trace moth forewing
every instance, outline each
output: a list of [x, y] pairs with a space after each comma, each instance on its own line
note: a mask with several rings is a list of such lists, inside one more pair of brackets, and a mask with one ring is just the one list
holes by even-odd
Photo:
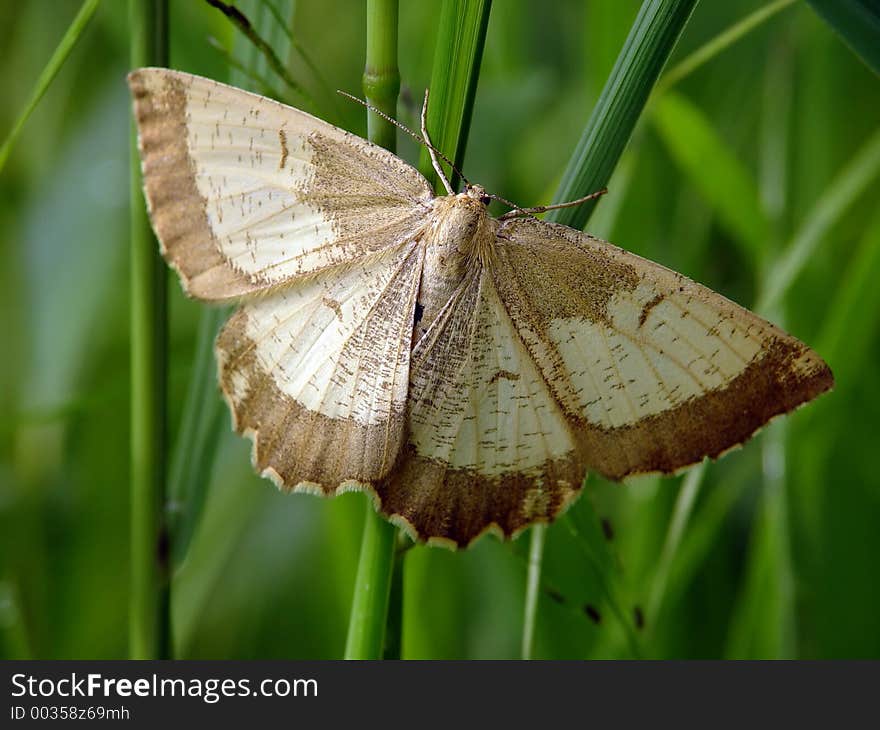
[[361, 259], [404, 242], [425, 217], [425, 206], [433, 196], [427, 183], [419, 173], [390, 152], [291, 107], [239, 89], [185, 73], [156, 68], [135, 70], [129, 76], [138, 128], [146, 195], [153, 223], [166, 259], [177, 269], [187, 293], [204, 300], [227, 300], [281, 286], [302, 277]]

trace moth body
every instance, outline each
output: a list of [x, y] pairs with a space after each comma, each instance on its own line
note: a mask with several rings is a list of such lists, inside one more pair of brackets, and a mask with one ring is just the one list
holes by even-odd
[[459, 288], [464, 285], [468, 277], [478, 276], [484, 265], [489, 261], [497, 233], [499, 222], [489, 215], [486, 204], [480, 200], [479, 188], [471, 188], [460, 194], [434, 198], [428, 225], [425, 229], [422, 240], [425, 252], [416, 310], [413, 346], [419, 341]]

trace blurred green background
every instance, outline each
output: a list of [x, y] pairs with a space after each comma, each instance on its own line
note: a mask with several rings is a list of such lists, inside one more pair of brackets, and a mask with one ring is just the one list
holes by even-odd
[[[621, 487], [592, 478], [568, 520], [548, 530], [534, 654], [542, 658], [880, 657], [880, 479], [876, 465], [880, 416], [880, 178], [880, 80], [804, 2], [787, 7], [676, 84], [655, 94], [587, 230], [695, 278], [748, 307], [764, 301], [763, 313], [818, 350], [837, 375], [836, 391], [765, 430], [757, 439], [690, 478], [641, 478]], [[127, 654], [129, 457], [128, 338], [128, 156], [130, 108], [126, 85], [129, 32], [126, 2], [107, 0], [28, 123], [0, 177], [0, 325], [4, 338], [0, 377], [0, 657], [117, 658]], [[189, 658], [336, 658], [343, 650], [364, 512], [362, 494], [326, 501], [306, 495], [284, 496], [251, 472], [248, 442], [232, 434], [225, 411], [203, 514], [172, 587], [176, 655]], [[573, 0], [535, 5], [524, 0], [498, 0], [492, 8], [465, 164], [467, 177], [524, 206], [548, 202], [639, 8], [637, 0]], [[528, 542], [527, 534], [510, 544], [486, 536], [465, 553], [414, 547], [403, 564], [402, 656], [417, 658], [506, 658], [520, 655]], [[328, 92], [336, 87], [360, 95], [366, 12], [359, 1], [300, 0], [292, 17], [293, 34], [320, 71], [321, 80], [294, 54], [291, 71], [315, 100], [287, 99], [357, 133], [365, 133], [364, 110]], [[80, 2], [0, 3], [0, 46], [4, 60], [0, 135], [7, 134]], [[229, 65], [208, 39], [228, 48], [243, 42], [220, 13], [196, 1], [171, 3], [171, 66], [228, 81]], [[430, 77], [440, 2], [400, 3], [401, 120], [408, 121]], [[174, 443], [192, 365], [200, 305], [186, 300], [171, 281], [170, 439]], [[753, 0], [698, 4], [670, 67], [764, 4]], [[399, 154], [414, 162], [416, 146], [401, 138]], [[636, 607], [647, 621], [630, 632]]]

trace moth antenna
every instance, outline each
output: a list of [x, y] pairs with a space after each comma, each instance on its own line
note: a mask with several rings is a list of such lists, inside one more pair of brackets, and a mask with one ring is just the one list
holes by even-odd
[[337, 90], [338, 93], [360, 104], [381, 117], [410, 136], [429, 150], [434, 168], [438, 173], [445, 187], [449, 194], [455, 194], [441, 167], [438, 171], [439, 163], [436, 162], [435, 155], [448, 164], [469, 188], [471, 183], [446, 155], [436, 148], [431, 142], [424, 124], [424, 119], [427, 103], [427, 89], [425, 104], [422, 111], [422, 122], [424, 137], [417, 134], [401, 123], [364, 100], [342, 90]]
[[526, 208], [522, 208], [499, 197], [494, 195], [489, 196], [503, 203], [508, 205], [514, 209], [500, 216], [498, 220], [506, 220], [517, 217], [529, 216], [553, 210], [576, 206], [606, 194], [608, 192], [607, 188], [603, 188], [580, 198], [562, 203]]
[[436, 151], [430, 140], [427, 128], [427, 112], [429, 97], [429, 89], [426, 88], [420, 119], [421, 123], [421, 133], [426, 142], [434, 169], [441, 180], [449, 195], [455, 195], [454, 191], [438, 159]]
[[503, 219], [506, 217], [515, 217], [509, 214], [514, 213], [526, 216], [530, 214], [524, 209], [503, 197], [493, 193], [487, 193], [488, 197], [501, 203], [513, 209], [499, 218], [499, 220]]

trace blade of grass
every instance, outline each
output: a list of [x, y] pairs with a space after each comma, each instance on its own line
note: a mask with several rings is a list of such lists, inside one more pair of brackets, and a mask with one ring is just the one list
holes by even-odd
[[590, 507], [591, 519], [585, 522], [587, 529], [575, 523], [571, 512], [561, 518], [593, 571], [605, 602], [610, 608], [623, 632], [631, 658], [641, 658], [642, 654], [635, 628], [619, 596], [619, 589], [616, 578], [613, 558], [598, 527], [600, 523]]
[[795, 0], [775, 0], [738, 21], [717, 35], [667, 71], [656, 85], [655, 94], [659, 95], [708, 62], [756, 28], [783, 10], [794, 4]]
[[809, 537], [813, 554], [819, 555], [826, 522], [826, 498], [821, 492], [836, 485], [829, 483], [819, 471], [820, 465], [827, 464], [827, 456], [839, 439], [828, 438], [818, 424], [849, 422], [853, 391], [859, 388], [863, 373], [870, 372], [874, 365], [872, 361], [873, 346], [880, 328], [880, 288], [876, 285], [880, 277], [880, 207], [869, 222], [854, 254], [848, 264], [829, 306], [820, 333], [816, 339], [816, 349], [831, 366], [840, 391], [834, 398], [824, 398], [813, 404], [799, 419], [797, 435], [804, 440], [803, 451], [809, 459], [797, 464], [800, 522]]
[[261, 5], [267, 9], [274, 19], [277, 27], [283, 35], [289, 47], [300, 57], [318, 85], [324, 97], [328, 99], [333, 112], [334, 117], [337, 122], [342, 119], [342, 114], [338, 103], [339, 97], [330, 86], [320, 69], [296, 38], [291, 29], [289, 20], [294, 9], [292, 1], [283, 13], [271, 0], [261, 0]]
[[671, 155], [709, 204], [715, 209], [722, 224], [740, 246], [749, 261], [758, 261], [765, 255], [767, 242], [771, 234], [771, 227], [760, 205], [757, 188], [754, 180], [735, 153], [722, 140], [702, 111], [682, 96], [674, 92], [668, 92], [656, 102], [652, 109], [652, 120]]
[[654, 575], [649, 596], [647, 608], [648, 625], [652, 632], [657, 625], [672, 566], [689, 520], [706, 472], [706, 463], [691, 468], [681, 482], [668, 529]]
[[263, 37], [245, 15], [233, 5], [219, 0], [206, 0], [207, 3], [224, 14], [253, 45], [276, 74], [290, 90], [308, 103], [314, 106], [314, 101], [302, 86], [294, 80], [270, 44]]
[[100, 0], [85, 0], [39, 77], [36, 83], [31, 96], [0, 148], [0, 171], [1, 173], [10, 153], [25, 124], [59, 71], [72, 50], [82, 36], [84, 31], [100, 3]]
[[794, 658], [795, 646], [794, 579], [789, 546], [788, 510], [786, 498], [785, 431], [789, 422], [782, 420], [770, 424], [762, 438], [763, 455], [761, 503], [750, 542], [744, 585], [731, 612], [732, 619], [725, 654], [727, 658], [781, 659]]
[[820, 243], [841, 217], [877, 176], [880, 171], [880, 130], [863, 145], [829, 185], [810, 214], [793, 237], [790, 243], [772, 267], [756, 308], [760, 313], [772, 310], [777, 306], [810, 259]]
[[[696, 0], [645, 0], [566, 169], [553, 202], [573, 200], [606, 187], [613, 171], [630, 137], [654, 85], [696, 4]], [[595, 206], [595, 200], [581, 206], [555, 211], [549, 219], [577, 228], [583, 228]]]
[[871, 342], [871, 333], [875, 332], [880, 322], [880, 287], [876, 286], [880, 278], [880, 208], [877, 208], [855, 253], [849, 263], [830, 305], [817, 342], [817, 348], [832, 366], [839, 382], [853, 381], [868, 365]]
[[[382, 517], [368, 498], [366, 515], [345, 650], [345, 659], [379, 659], [383, 658], [392, 574], [394, 569], [397, 528]], [[395, 117], [400, 84], [400, 77], [397, 62], [398, 0], [367, 0], [367, 44], [363, 88], [366, 99], [370, 104], [391, 117]], [[396, 149], [396, 128], [373, 111], [368, 111], [368, 131], [370, 140], [392, 151]]]
[[248, 85], [262, 95], [281, 100], [284, 96], [273, 86], [269, 79], [252, 70], [240, 61], [215, 38], [208, 38], [208, 43], [219, 52], [225, 63], [242, 77], [243, 81], [234, 85], [243, 87]]
[[214, 339], [228, 312], [227, 308], [206, 308], [201, 311], [192, 371], [182, 412], [180, 429], [174, 446], [169, 477], [169, 499], [167, 507], [170, 542], [172, 547], [172, 570], [176, 569], [185, 559], [191, 540], [203, 510], [225, 409], [218, 391], [213, 352]]
[[[167, 352], [166, 269], [148, 221], [142, 191], [136, 132], [133, 127], [131, 147], [131, 403], [131, 580], [129, 638], [130, 658], [143, 659], [171, 658], [170, 594], [168, 561], [169, 553], [164, 515], [166, 500], [166, 430]], [[132, 34], [131, 67], [167, 65], [168, 55], [167, 0], [130, 0], [130, 23]]]
[[[427, 126], [434, 145], [454, 162], [458, 170], [462, 167], [473, 108], [492, 0], [444, 0], [441, 11], [430, 88], [431, 97], [427, 117]], [[419, 162], [419, 170], [437, 186], [438, 181], [432, 167], [427, 149], [422, 149]], [[449, 178], [455, 190], [458, 183], [457, 174], [450, 173]]]
[[849, 47], [876, 73], [880, 74], [880, 7], [875, 0], [807, 0], [816, 13], [832, 27], [844, 40]]

